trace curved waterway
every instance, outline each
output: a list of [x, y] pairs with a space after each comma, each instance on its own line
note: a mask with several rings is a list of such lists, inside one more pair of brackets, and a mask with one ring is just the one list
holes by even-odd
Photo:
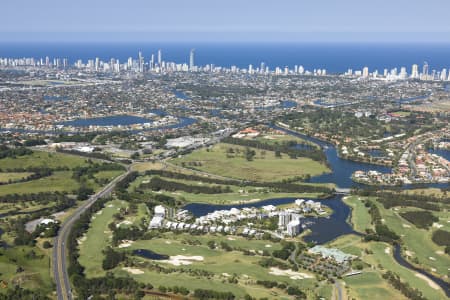
[[[303, 219], [303, 223], [311, 230], [311, 234], [308, 235], [303, 239], [308, 242], [314, 242], [320, 244], [328, 242], [342, 235], [349, 234], [360, 234], [355, 232], [347, 220], [350, 213], [350, 208], [342, 202], [342, 195], [335, 195], [334, 197], [326, 199], [310, 199], [327, 206], [332, 209], [333, 213], [328, 217], [307, 217]], [[196, 203], [187, 204], [184, 208], [192, 213], [196, 218], [218, 210], [228, 210], [232, 208], [236, 208], [241, 209], [245, 207], [251, 207], [260, 208], [267, 205], [272, 205], [276, 206], [293, 203], [296, 198], [274, 198], [252, 203], [231, 205], [216, 205]]]
[[[304, 237], [305, 241], [319, 244], [323, 244], [331, 241], [343, 235], [350, 234], [363, 235], [355, 231], [347, 221], [351, 210], [342, 200], [343, 195], [336, 195], [328, 199], [313, 199], [331, 208], [333, 212], [328, 218], [324, 217], [311, 217], [305, 218], [304, 222], [311, 233]], [[277, 129], [317, 144], [323, 149], [332, 172], [311, 178], [310, 182], [317, 183], [334, 183], [341, 188], [349, 188], [363, 185], [351, 181], [351, 175], [357, 170], [364, 170], [362, 171], [375, 170], [384, 173], [391, 173], [391, 168], [372, 164], [350, 161], [338, 157], [336, 148], [331, 144], [318, 139], [285, 129], [278, 126], [272, 125], [273, 128]], [[257, 208], [267, 205], [281, 205], [295, 202], [295, 198], [278, 198], [274, 199], [269, 199], [253, 203], [230, 205], [218, 205], [195, 203], [188, 204], [184, 208], [191, 212], [196, 217], [202, 216], [217, 210], [228, 210], [232, 208], [256, 207]], [[401, 252], [399, 246], [394, 253], [394, 259], [401, 265], [424, 275], [441, 287], [448, 297], [450, 288], [447, 282], [411, 265], [401, 256]], [[423, 184], [419, 185], [405, 185], [400, 188], [407, 189], [423, 187], [448, 187], [448, 184]]]

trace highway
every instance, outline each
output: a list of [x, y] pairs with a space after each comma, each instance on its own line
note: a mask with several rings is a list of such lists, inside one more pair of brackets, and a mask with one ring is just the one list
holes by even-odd
[[54, 238], [53, 245], [52, 265], [54, 277], [56, 285], [57, 297], [58, 300], [71, 300], [73, 295], [72, 294], [67, 267], [66, 254], [66, 245], [70, 231], [76, 220], [94, 203], [99, 199], [110, 194], [113, 190], [118, 182], [125, 178], [131, 171], [131, 166], [127, 166], [127, 172], [117, 177], [97, 193], [93, 195], [87, 200], [62, 224], [57, 236]]

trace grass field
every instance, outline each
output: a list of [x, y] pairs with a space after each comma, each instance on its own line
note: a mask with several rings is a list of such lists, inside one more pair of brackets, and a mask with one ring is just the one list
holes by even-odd
[[[419, 261], [420, 265], [424, 266], [429, 271], [434, 272], [443, 276], [448, 274], [448, 268], [450, 265], [450, 256], [443, 254], [444, 247], [436, 245], [431, 239], [432, 232], [437, 228], [430, 228], [429, 230], [419, 229], [399, 215], [400, 212], [408, 210], [407, 208], [384, 209], [383, 205], [377, 204], [380, 210], [382, 217], [385, 221], [385, 224], [399, 235], [404, 243], [404, 250], [413, 257], [416, 257]], [[447, 212], [442, 214], [438, 224], [448, 226], [448, 221], [450, 221], [450, 217]]]
[[0, 168], [4, 171], [10, 169], [22, 168], [35, 167], [46, 167], [51, 169], [63, 167], [73, 168], [77, 166], [83, 166], [87, 165], [85, 158], [77, 157], [77, 156], [59, 153], [52, 153], [37, 151], [33, 150], [33, 154], [19, 157], [15, 158], [5, 158], [0, 160]]
[[21, 183], [17, 183], [5, 185], [0, 185], [0, 195], [13, 194], [17, 193], [18, 194], [34, 193], [45, 192], [64, 191], [71, 192], [79, 188], [79, 183], [71, 178], [73, 172], [67, 171], [57, 171], [59, 172], [54, 172], [51, 176], [42, 178], [35, 180]]
[[[16, 285], [23, 287], [21, 288], [40, 289], [49, 292], [53, 289], [53, 281], [50, 272], [50, 260], [48, 256], [44, 255], [42, 251], [35, 247], [22, 246], [9, 249], [4, 249], [0, 248], [0, 280], [7, 282], [8, 286], [12, 288]], [[35, 256], [30, 256], [32, 251], [34, 251]], [[3, 289], [0, 288], [0, 295]], [[23, 270], [18, 270], [20, 266]]]
[[195, 168], [205, 172], [233, 178], [260, 181], [279, 181], [296, 176], [300, 176], [308, 174], [312, 176], [318, 175], [330, 171], [325, 165], [304, 157], [296, 159], [291, 159], [284, 153], [281, 158], [276, 158], [274, 152], [266, 151], [266, 155], [262, 155], [260, 150], [254, 149], [256, 153], [253, 161], [249, 161], [242, 155], [236, 155], [231, 158], [227, 158], [227, 148], [240, 149], [241, 153], [244, 153], [245, 147], [220, 143], [215, 145], [210, 148], [203, 148], [195, 151], [185, 156], [171, 160], [174, 164], [181, 165], [184, 163], [189, 167], [189, 163], [201, 163], [201, 166], [195, 166]]
[[25, 178], [34, 173], [28, 172], [3, 172], [1, 173], [0, 174], [0, 183], [8, 183], [9, 181], [13, 182], [19, 180], [23, 178]]
[[343, 197], [343, 201], [352, 208], [352, 211], [350, 221], [356, 231], [364, 233], [366, 229], [373, 229], [373, 225], [371, 223], [371, 218], [368, 211], [361, 199], [362, 197], [354, 196]]
[[[381, 278], [381, 274], [389, 270], [396, 273], [401, 277], [403, 281], [408, 282], [412, 287], [417, 288], [425, 295], [427, 299], [446, 299], [445, 294], [439, 289], [434, 289], [424, 280], [416, 276], [416, 272], [403, 267], [396, 262], [393, 257], [393, 250], [391, 245], [380, 242], [373, 242], [365, 243], [361, 241], [361, 238], [353, 235], [347, 235], [339, 238], [329, 244], [330, 247], [334, 247], [350, 254], [358, 255], [362, 261], [370, 265], [370, 267], [365, 267], [362, 271], [364, 276], [360, 279], [361, 274], [350, 277], [344, 277], [345, 281], [348, 285], [351, 295], [358, 296], [356, 299], [369, 299], [365, 296], [372, 294], [381, 296], [378, 298], [370, 298], [373, 299], [382, 299], [382, 295], [386, 295], [386, 299], [403, 299], [401, 296], [389, 297], [388, 294], [400, 294], [394, 288]], [[366, 273], [372, 273], [377, 272], [378, 274], [367, 275]]]
[[[211, 235], [199, 236], [192, 236], [188, 234], [175, 235], [167, 232], [163, 237], [145, 241], [136, 241], [126, 250], [137, 249], [146, 249], [172, 256], [178, 255], [191, 256], [201, 256], [205, 259], [200, 262], [195, 262], [191, 265], [175, 267], [179, 269], [186, 269], [204, 270], [214, 273], [214, 277], [208, 280], [185, 273], [178, 272], [167, 274], [155, 272], [142, 267], [143, 274], [131, 276], [142, 282], [150, 282], [154, 285], [173, 286], [173, 285], [184, 286], [190, 289], [200, 288], [234, 292], [240, 299], [246, 292], [255, 297], [268, 297], [272, 299], [274, 296], [271, 291], [259, 286], [254, 285], [254, 280], [270, 280], [282, 282], [312, 290], [314, 286], [315, 279], [292, 279], [287, 276], [280, 276], [269, 274], [270, 270], [259, 266], [258, 261], [262, 258], [258, 256], [247, 256], [238, 251], [227, 252], [218, 248], [212, 250], [207, 246], [207, 242], [213, 240], [218, 246], [222, 241], [233, 247], [239, 247], [243, 249], [258, 251], [280, 249], [280, 244], [267, 241], [255, 240], [248, 240], [244, 238], [235, 236], [215, 236]], [[230, 284], [226, 282], [227, 277], [237, 275], [239, 279], [239, 284]], [[186, 240], [195, 240], [201, 243], [200, 245], [189, 245]], [[152, 261], [164, 267], [174, 267], [164, 262]], [[116, 271], [120, 275], [130, 274], [119, 267]], [[139, 261], [146, 261], [146, 259], [135, 257]], [[309, 272], [299, 271], [305, 273]]]
[[106, 246], [110, 245], [111, 239], [111, 232], [108, 227], [108, 225], [113, 219], [113, 215], [117, 212], [119, 208], [126, 206], [126, 203], [121, 201], [116, 200], [107, 203], [103, 209], [93, 216], [93, 219], [87, 232], [85, 237], [80, 240], [79, 252], [80, 254], [79, 263], [85, 267], [85, 273], [87, 277], [95, 277], [102, 276], [106, 273], [102, 268], [102, 263], [104, 256], [102, 253]]

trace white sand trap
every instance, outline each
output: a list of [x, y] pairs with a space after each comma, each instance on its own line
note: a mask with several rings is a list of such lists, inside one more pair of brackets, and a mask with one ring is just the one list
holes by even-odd
[[434, 222], [432, 226], [436, 228], [438, 228], [438, 229], [443, 227], [443, 225], [435, 222], [435, 224]]
[[172, 244], [172, 242], [167, 240], [167, 241], [164, 242], [167, 244]]
[[415, 273], [415, 276], [422, 279], [426, 281], [430, 287], [437, 290], [441, 288], [434, 282], [430, 279], [424, 275], [419, 273]]
[[78, 245], [81, 245], [85, 240], [86, 242], [87, 237], [88, 236], [84, 235], [82, 237], [77, 240]]
[[234, 238], [230, 237], [226, 238], [231, 241], [237, 240]]
[[99, 211], [95, 214], [100, 215], [104, 212], [101, 210]]
[[411, 226], [407, 224], [403, 224], [401, 225], [405, 228], [411, 228]]
[[313, 278], [311, 275], [304, 273], [296, 272], [290, 269], [286, 270], [282, 270], [278, 268], [274, 267], [271, 267], [270, 270], [269, 274], [275, 275], [278, 276], [287, 276], [291, 279], [296, 280], [300, 279]]
[[429, 259], [433, 261], [437, 260], [436, 259], [436, 258], [430, 256]]
[[265, 247], [267, 248], [271, 248], [273, 246], [269, 244], [266, 244]]
[[407, 256], [412, 257], [414, 254], [414, 252], [407, 250], [406, 249], [405, 253]]
[[134, 275], [137, 275], [144, 274], [144, 271], [141, 270], [136, 268], [125, 267], [123, 268], [122, 269]]
[[109, 204], [107, 207], [111, 208], [115, 206], [113, 204]]
[[222, 273], [222, 276], [229, 277], [230, 277], [230, 274], [226, 273]]
[[96, 218], [96, 216], [92, 216], [91, 219], [91, 220], [95, 220]]
[[202, 256], [188, 256], [178, 255], [176, 256], [169, 256], [171, 257], [167, 260], [162, 260], [159, 262], [168, 263], [177, 266], [185, 265], [189, 265], [193, 263], [194, 262], [199, 262], [204, 260], [204, 257]]
[[133, 242], [134, 241], [127, 240], [123, 240], [121, 244], [118, 245], [118, 248], [126, 248], [131, 246]]
[[390, 247], [386, 247], [384, 251], [385, 253], [389, 255], [391, 252], [391, 248]]
[[130, 225], [133, 223], [130, 221], [126, 220], [124, 221], [123, 221], [117, 224], [116, 227], [118, 228], [122, 225]]
[[440, 255], [444, 255], [445, 254], [444, 251], [440, 250], [439, 250], [435, 252], [436, 254]]

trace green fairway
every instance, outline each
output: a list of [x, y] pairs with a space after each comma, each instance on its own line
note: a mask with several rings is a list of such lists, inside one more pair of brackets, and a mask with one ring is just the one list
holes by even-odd
[[[181, 166], [183, 165], [214, 174], [233, 178], [258, 181], [279, 181], [297, 176], [303, 176], [308, 174], [312, 176], [318, 175], [330, 171], [325, 165], [308, 158], [301, 157], [296, 159], [290, 159], [287, 154], [282, 154], [282, 158], [275, 157], [275, 153], [271, 151], [265, 151], [263, 155], [261, 150], [255, 149], [256, 154], [252, 161], [249, 161], [242, 155], [246, 148], [234, 145], [221, 143], [208, 148], [202, 148], [180, 158], [173, 159], [172, 162]], [[241, 154], [236, 154], [231, 157], [227, 157], [228, 148], [239, 149]]]
[[349, 294], [356, 299], [394, 299], [398, 300], [407, 299], [406, 297], [402, 295], [399, 291], [395, 289], [386, 282], [381, 276], [379, 272], [367, 270], [361, 274], [348, 277], [343, 277], [345, 282], [350, 291]]
[[52, 153], [37, 151], [34, 150], [32, 154], [19, 157], [15, 158], [5, 158], [0, 160], [0, 168], [4, 171], [10, 169], [24, 168], [37, 167], [44, 167], [52, 169], [66, 167], [70, 169], [79, 166], [83, 166], [87, 165], [86, 158], [83, 158], [72, 155], [59, 153]]
[[[270, 274], [270, 270], [260, 266], [257, 262], [263, 257], [245, 255], [240, 251], [225, 251], [220, 248], [220, 243], [224, 242], [232, 247], [253, 251], [257, 253], [266, 250], [270, 252], [281, 248], [281, 244], [260, 240], [248, 240], [242, 237], [214, 235], [192, 236], [188, 234], [179, 234], [165, 233], [162, 237], [149, 240], [133, 242], [127, 250], [138, 249], [145, 249], [171, 256], [201, 256], [203, 261], [195, 261], [188, 265], [176, 266], [168, 262], [152, 261], [165, 268], [176, 268], [181, 271], [168, 274], [156, 272], [145, 268], [137, 268], [144, 274], [131, 274], [136, 280], [143, 282], [150, 282], [155, 285], [171, 286], [175, 285], [184, 286], [190, 289], [200, 288], [209, 289], [213, 288], [223, 291], [230, 291], [241, 297], [246, 293], [259, 297], [268, 297], [273, 292], [252, 283], [256, 280], [268, 280], [281, 282], [307, 289], [313, 289], [315, 278], [299, 279], [292, 279], [288, 276]], [[211, 272], [215, 275], [207, 280], [199, 278], [181, 270], [193, 270], [191, 269]], [[238, 276], [239, 284], [230, 284], [223, 281], [234, 274]], [[122, 275], [131, 273], [121, 268], [116, 269], [117, 273]], [[217, 248], [211, 249], [207, 246], [208, 241], [214, 241]], [[135, 256], [138, 265], [149, 260]], [[308, 271], [298, 271], [313, 276]], [[195, 241], [196, 245], [189, 245]]]
[[28, 176], [34, 174], [30, 172], [3, 172], [1, 173], [0, 174], [0, 183], [4, 183], [13, 182], [27, 177]]
[[58, 191], [63, 192], [71, 192], [79, 188], [79, 183], [72, 178], [72, 172], [68, 171], [57, 171], [59, 172], [54, 172], [51, 176], [42, 178], [35, 180], [21, 183], [17, 183], [5, 185], [0, 185], [0, 195], [13, 194], [25, 194], [29, 193], [50, 192]]
[[[436, 245], [431, 239], [432, 232], [437, 228], [430, 228], [429, 230], [419, 229], [413, 224], [402, 218], [399, 214], [402, 211], [408, 210], [408, 208], [402, 208], [386, 209], [381, 205], [377, 203], [381, 213], [382, 217], [385, 221], [385, 224], [399, 235], [404, 243], [404, 253], [408, 256], [418, 259], [420, 265], [425, 267], [430, 272], [434, 272], [443, 276], [448, 274], [448, 268], [450, 265], [450, 256], [444, 254], [444, 247]], [[440, 220], [439, 224], [444, 224], [450, 219], [447, 212], [446, 216], [441, 219]]]
[[369, 214], [368, 209], [364, 204], [361, 197], [355, 196], [348, 196], [343, 198], [343, 201], [353, 209], [351, 214], [350, 221], [356, 231], [364, 233], [368, 229], [373, 229], [373, 225], [371, 223], [371, 218]]
[[94, 215], [90, 227], [85, 236], [79, 240], [79, 250], [80, 256], [79, 261], [81, 265], [85, 267], [85, 273], [87, 277], [97, 277], [102, 276], [106, 273], [102, 268], [102, 263], [104, 256], [102, 252], [111, 242], [111, 232], [108, 227], [108, 225], [113, 219], [113, 215], [118, 212], [119, 208], [126, 206], [126, 202], [116, 200], [106, 203], [105, 207]]

